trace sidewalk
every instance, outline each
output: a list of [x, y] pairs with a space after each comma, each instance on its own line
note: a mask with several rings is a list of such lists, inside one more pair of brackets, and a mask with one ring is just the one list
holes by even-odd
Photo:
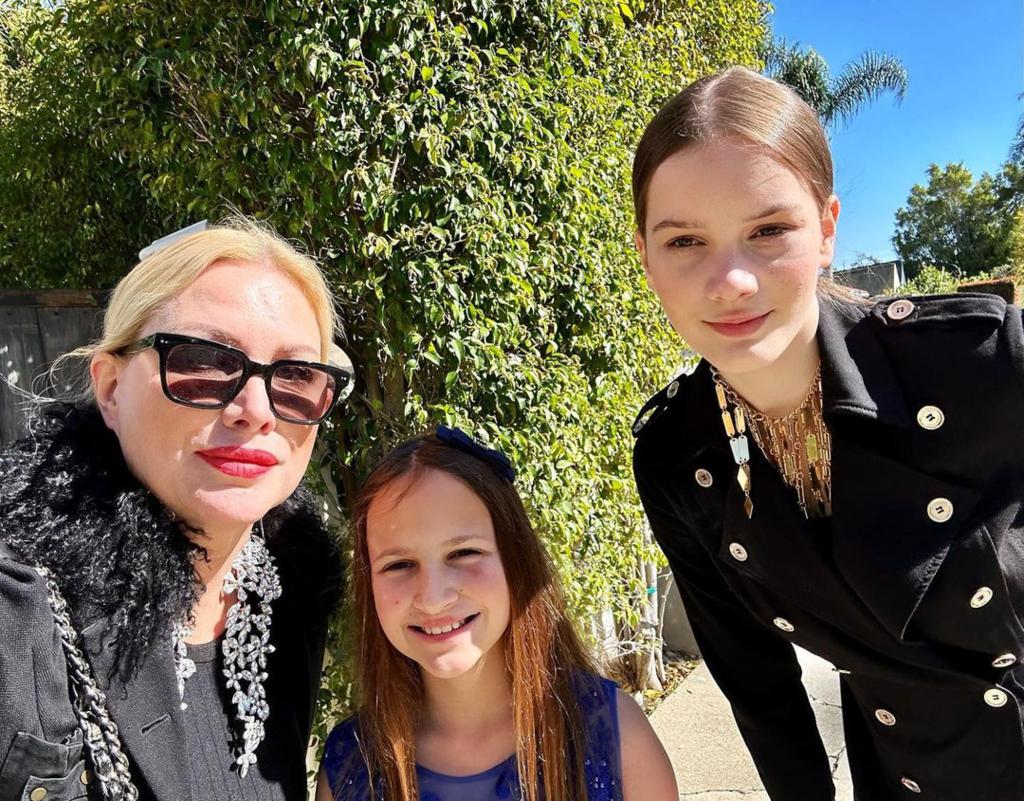
[[[729, 705], [714, 682], [705, 666], [701, 664], [653, 713], [651, 722], [666, 748], [675, 768], [681, 799], [698, 799], [702, 801], [770, 801], [736, 728]], [[813, 706], [826, 750], [832, 762], [838, 801], [850, 801], [852, 793], [842, 731], [838, 679], [828, 663], [797, 648], [804, 674], [803, 679]]]

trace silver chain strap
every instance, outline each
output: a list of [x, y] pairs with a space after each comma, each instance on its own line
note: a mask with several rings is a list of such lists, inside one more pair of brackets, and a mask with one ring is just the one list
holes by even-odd
[[128, 760], [124, 752], [117, 727], [108, 710], [105, 696], [93, 676], [91, 667], [78, 646], [78, 635], [72, 624], [67, 604], [48, 569], [36, 567], [36, 572], [47, 582], [49, 601], [60, 636], [67, 664], [69, 681], [79, 725], [84, 735], [84, 744], [92, 771], [95, 786], [99, 789], [104, 801], [137, 801], [139, 793], [131, 778]]

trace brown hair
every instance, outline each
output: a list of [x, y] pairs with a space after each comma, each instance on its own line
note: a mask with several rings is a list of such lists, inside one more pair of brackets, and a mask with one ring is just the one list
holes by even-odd
[[[670, 99], [647, 126], [635, 153], [632, 174], [632, 190], [637, 230], [644, 236], [647, 219], [647, 191], [654, 172], [664, 161], [692, 144], [707, 142], [723, 137], [738, 137], [764, 147], [774, 157], [786, 165], [807, 184], [823, 213], [833, 194], [833, 163], [827, 138], [815, 111], [791, 88], [746, 68], [732, 67], [722, 72], [697, 80]], [[826, 277], [819, 278], [819, 292], [834, 300], [859, 303], [864, 301]]]
[[367, 514], [372, 501], [397, 481], [405, 481], [405, 491], [427, 470], [442, 470], [466, 484], [489, 509], [511, 600], [510, 622], [504, 636], [506, 666], [511, 679], [517, 767], [525, 801], [577, 801], [587, 796], [582, 762], [585, 749], [585, 732], [572, 677], [580, 671], [594, 672], [592, 661], [567, 615], [563, 593], [540, 538], [534, 530], [515, 487], [484, 460], [446, 444], [431, 434], [412, 439], [395, 448], [376, 466], [356, 497], [353, 513], [354, 544], [352, 590], [357, 643], [358, 716], [363, 753], [373, 786], [380, 780], [385, 801], [419, 801], [415, 764], [415, 731], [424, 698], [418, 664], [399, 652], [387, 639], [375, 611], [367, 543]]
[[827, 139], [816, 114], [792, 89], [743, 67], [734, 67], [720, 73], [697, 80], [673, 97], [649, 123], [638, 145], [633, 164], [632, 185], [635, 212], [638, 230], [643, 234], [646, 223], [646, 198], [648, 186], [655, 171], [665, 160], [690, 145], [729, 136], [740, 137], [762, 146], [806, 181], [823, 211], [833, 191], [833, 166]]

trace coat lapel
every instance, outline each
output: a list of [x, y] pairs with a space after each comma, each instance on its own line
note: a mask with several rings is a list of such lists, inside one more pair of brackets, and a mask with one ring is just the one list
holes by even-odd
[[89, 625], [82, 633], [82, 639], [95, 674], [106, 694], [108, 705], [132, 764], [143, 777], [157, 801], [191, 801], [187, 755], [187, 743], [170, 646], [155, 646], [140, 667], [137, 675], [126, 685], [113, 675], [114, 654], [111, 621], [105, 617]]
[[[912, 439], [915, 426], [902, 390], [902, 382], [879, 336], [886, 323], [862, 307], [840, 306], [825, 300], [821, 302], [819, 332], [825, 417], [832, 432], [833, 553], [837, 566], [849, 585], [893, 637], [904, 638], [913, 614], [943, 562], [956, 535], [970, 515], [979, 497], [974, 491], [921, 472], [899, 461], [855, 444], [851, 435], [858, 428], [843, 426], [844, 418], [857, 418], [879, 428], [889, 427], [884, 437], [898, 437], [905, 442]], [[945, 498], [953, 507], [952, 519], [935, 523], [928, 515], [929, 502]]]
[[[913, 615], [946, 557], [952, 543], [971, 515], [980, 495], [971, 489], [944, 481], [850, 443], [833, 439], [832, 466], [833, 496], [833, 547], [837, 567], [851, 587], [891, 635], [898, 639], [904, 638]], [[929, 503], [941, 498], [953, 506], [953, 516], [945, 522], [935, 522], [928, 516]]]
[[858, 417], [902, 428], [909, 427], [912, 423], [898, 377], [878, 337], [883, 324], [864, 307], [841, 305], [827, 299], [820, 299], [819, 304], [818, 344], [821, 355], [823, 402], [826, 419], [842, 415]]

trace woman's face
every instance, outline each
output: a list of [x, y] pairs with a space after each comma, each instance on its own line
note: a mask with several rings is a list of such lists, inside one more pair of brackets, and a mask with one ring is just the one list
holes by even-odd
[[[93, 360], [92, 373], [96, 398], [108, 426], [116, 433], [127, 462], [135, 476], [170, 509], [191, 525], [210, 533], [250, 525], [292, 493], [308, 465], [317, 427], [284, 422], [273, 416], [262, 377], [251, 377], [234, 400], [221, 410], [194, 409], [170, 401], [162, 391], [157, 351], [149, 349], [127, 356], [100, 355]], [[295, 282], [276, 267], [223, 260], [209, 267], [196, 281], [162, 307], [145, 325], [139, 338], [158, 332], [190, 335], [231, 345], [261, 364], [284, 358], [320, 361], [320, 335], [314, 311]], [[245, 450], [225, 457], [225, 448]]]
[[698, 353], [726, 374], [751, 373], [774, 363], [790, 349], [812, 342], [817, 325], [816, 287], [819, 270], [832, 262], [838, 201], [833, 198], [823, 213], [805, 181], [760, 146], [737, 139], [725, 139], [706, 144], [694, 144], [668, 158], [654, 172], [648, 189], [646, 229], [636, 235], [646, 275], [676, 332]]
[[441, 679], [458, 677], [475, 667], [501, 640], [510, 622], [510, 596], [489, 511], [479, 497], [462, 482], [444, 471], [427, 469], [410, 487], [407, 481], [398, 481], [371, 502], [366, 518], [367, 546], [376, 611], [386, 637], [399, 652], [418, 663], [424, 672]]

